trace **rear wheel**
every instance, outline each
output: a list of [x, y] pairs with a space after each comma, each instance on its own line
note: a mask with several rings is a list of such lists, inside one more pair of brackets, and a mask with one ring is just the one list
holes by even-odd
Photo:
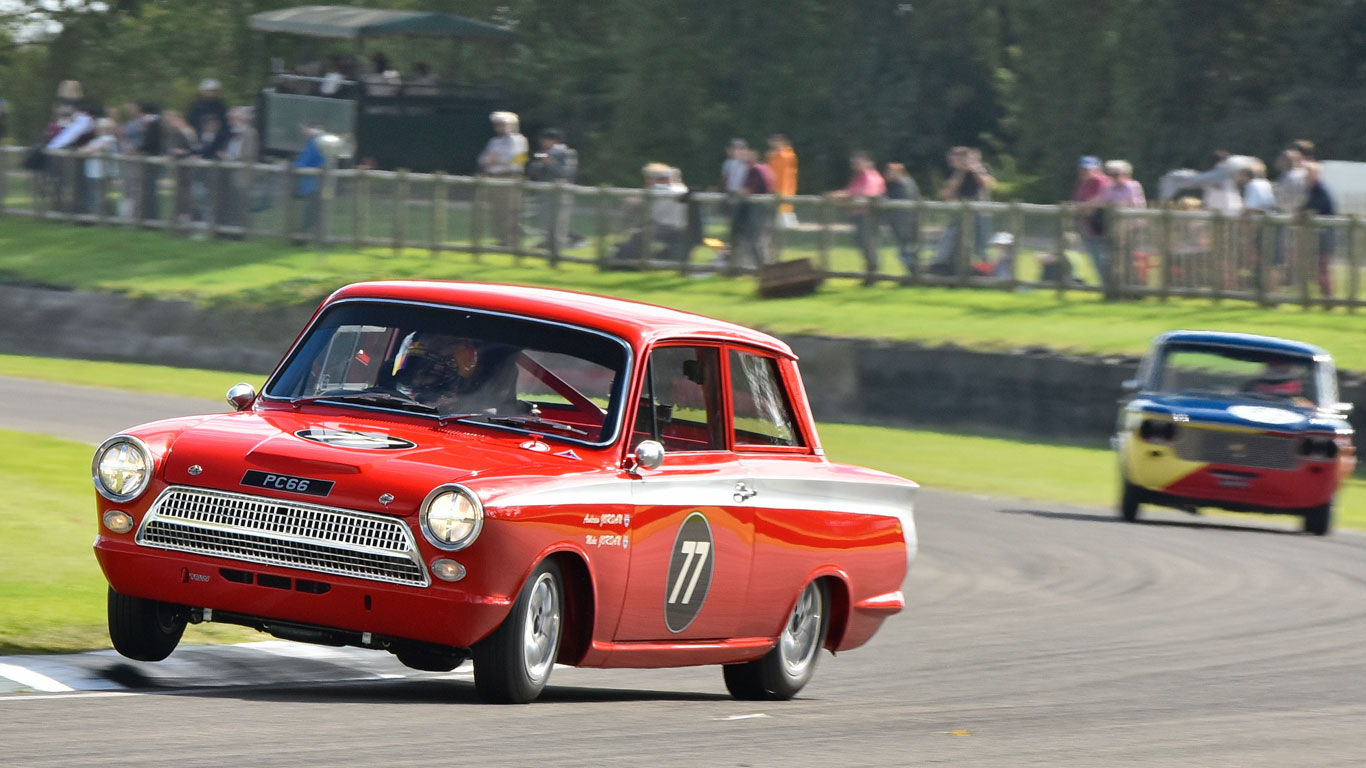
[[787, 700], [793, 698], [809, 681], [813, 675], [820, 650], [824, 645], [828, 629], [828, 593], [823, 583], [816, 581], [807, 585], [790, 615], [776, 646], [763, 657], [754, 661], [723, 666], [723, 672], [727, 689], [735, 698], [743, 700]]
[[1324, 536], [1331, 532], [1332, 524], [1332, 502], [1311, 509], [1305, 513], [1303, 530], [1311, 535]]
[[527, 703], [535, 699], [544, 689], [559, 650], [563, 627], [564, 589], [561, 571], [554, 561], [545, 561], [536, 570], [523, 588], [506, 619], [494, 632], [473, 647], [475, 685], [480, 698], [491, 703]]
[[1122, 489], [1119, 507], [1120, 514], [1124, 520], [1132, 522], [1138, 519], [1142, 495], [1140, 488], [1121, 476]]
[[111, 587], [108, 591], [107, 612], [109, 633], [113, 646], [121, 655], [135, 660], [153, 662], [164, 660], [175, 649], [183, 634], [187, 621], [185, 609], [178, 605], [120, 594]]

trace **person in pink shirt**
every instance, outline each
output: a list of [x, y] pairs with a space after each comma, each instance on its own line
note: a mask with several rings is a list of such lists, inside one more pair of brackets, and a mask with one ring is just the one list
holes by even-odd
[[1088, 155], [1080, 158], [1077, 181], [1072, 199], [1082, 209], [1077, 224], [1084, 247], [1091, 259], [1102, 286], [1109, 287], [1109, 258], [1104, 230], [1104, 211], [1096, 205], [1103, 205], [1101, 200], [1112, 185], [1112, 179], [1102, 171], [1102, 163], [1098, 157]]
[[[844, 189], [831, 193], [832, 197], [859, 200], [885, 196], [886, 184], [868, 152], [859, 151], [852, 154], [850, 161], [852, 174], [850, 182]], [[877, 268], [878, 256], [876, 248], [876, 222], [872, 220], [865, 204], [855, 204], [849, 208], [849, 218], [854, 230], [856, 241], [865, 259], [865, 286], [873, 283]]]

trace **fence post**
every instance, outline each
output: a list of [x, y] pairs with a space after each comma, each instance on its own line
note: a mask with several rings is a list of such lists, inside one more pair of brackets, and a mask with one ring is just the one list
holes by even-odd
[[252, 222], [256, 205], [255, 193], [257, 172], [256, 161], [251, 159], [243, 160], [244, 166], [242, 177], [243, 182], [240, 188], [239, 211], [242, 229], [242, 240], [250, 239], [253, 232]]
[[523, 227], [525, 219], [527, 193], [525, 176], [518, 176], [511, 189], [513, 196], [512, 214], [513, 220], [511, 225], [512, 233], [512, 247], [515, 265], [520, 266], [525, 255], [525, 246], [523, 234]]
[[1212, 299], [1217, 305], [1223, 298], [1228, 271], [1228, 221], [1221, 210], [1216, 210], [1211, 212], [1212, 237], [1211, 242], [1214, 270], [1212, 277], [1213, 293]]
[[1072, 205], [1063, 204], [1058, 206], [1055, 211], [1056, 258], [1058, 267], [1055, 275], [1057, 295], [1059, 299], [1064, 298], [1071, 271], [1071, 264], [1067, 255], [1066, 242], [1067, 229], [1066, 220], [1072, 212]]
[[1301, 214], [1301, 225], [1297, 233], [1297, 268], [1300, 285], [1300, 302], [1303, 309], [1308, 309], [1311, 301], [1309, 285], [1310, 281], [1309, 276], [1311, 268], [1311, 254], [1314, 249], [1313, 242], [1317, 233], [1313, 226], [1314, 222], [1309, 214]]
[[353, 177], [353, 199], [352, 238], [354, 250], [360, 251], [366, 244], [365, 239], [368, 232], [369, 184], [369, 171], [365, 169], [357, 169]]
[[1023, 211], [1018, 200], [1009, 203], [1008, 224], [1011, 241], [1005, 253], [1009, 255], [1007, 280], [1007, 284], [1011, 290], [1015, 289], [1019, 284], [1018, 257], [1022, 248], [1024, 225]]
[[1359, 273], [1357, 240], [1360, 233], [1361, 216], [1351, 215], [1347, 226], [1346, 253], [1348, 264], [1348, 282], [1347, 309], [1348, 313], [1354, 313], [1358, 302], [1358, 297], [1360, 277]]
[[182, 169], [178, 158], [173, 155], [167, 155], [169, 174], [171, 180], [172, 192], [170, 215], [167, 220], [169, 231], [178, 235], [183, 234], [181, 223], [181, 177]]
[[[643, 192], [644, 196], [644, 206], [642, 210], [643, 217], [638, 258], [641, 270], [646, 269], [653, 244], [655, 235], [655, 223], [653, 217], [653, 206], [655, 202], [655, 193], [653, 189], [647, 187]], [[728, 271], [735, 269], [734, 259], [735, 255], [734, 244], [732, 244], [732, 257], [728, 265]]]
[[768, 261], [774, 263], [782, 261], [782, 254], [785, 243], [785, 224], [782, 214], [782, 210], [785, 198], [780, 193], [775, 196], [769, 214], [769, 225], [767, 229], [770, 237], [771, 251], [768, 255]]
[[1270, 262], [1274, 255], [1275, 230], [1270, 224], [1264, 214], [1258, 214], [1253, 220], [1252, 244], [1255, 255], [1255, 284], [1256, 300], [1259, 306], [1265, 307], [1270, 306], [1268, 298], [1268, 288], [1270, 273]]
[[[552, 183], [552, 189], [547, 193], [551, 196], [547, 206], [549, 213], [545, 235], [548, 246], [549, 258], [549, 263], [552, 268], [558, 268], [559, 264], [561, 244], [559, 240], [561, 228], [559, 219], [563, 215], [572, 215], [572, 210], [568, 212], [562, 210], [562, 204], [565, 184], [563, 178], [555, 178]], [[566, 227], [566, 232], [570, 229]]]
[[1172, 278], [1172, 240], [1171, 236], [1172, 216], [1170, 207], [1163, 207], [1159, 215], [1158, 222], [1159, 229], [1158, 236], [1158, 256], [1160, 260], [1159, 275], [1159, 292], [1160, 300], [1164, 303], [1168, 301]]
[[821, 271], [825, 273], [830, 272], [831, 262], [832, 235], [831, 230], [834, 202], [830, 194], [822, 197], [819, 209], [819, 222], [820, 226], [818, 240], [818, 253]]
[[321, 251], [324, 250], [327, 242], [328, 220], [331, 196], [330, 185], [332, 181], [331, 176], [333, 168], [330, 160], [318, 169], [316, 196], [316, 217], [314, 223], [313, 239]]
[[284, 204], [281, 226], [281, 235], [287, 242], [293, 241], [295, 233], [293, 224], [295, 219], [298, 204], [294, 192], [297, 188], [299, 175], [297, 167], [292, 163], [288, 163], [286, 167], [285, 176], [285, 188], [282, 196]]
[[481, 206], [487, 194], [484, 176], [475, 176], [472, 185], [470, 215], [470, 250], [476, 262], [480, 261], [480, 257], [482, 253], [482, 241], [483, 217], [481, 213]]
[[609, 205], [610, 199], [609, 188], [605, 185], [599, 185], [595, 197], [595, 256], [599, 269], [604, 269], [608, 258], [608, 239], [610, 235]]
[[975, 219], [971, 207], [972, 203], [964, 199], [960, 204], [958, 213], [959, 217], [957, 250], [954, 255], [955, 261], [956, 284], [961, 287], [967, 285], [972, 257], [975, 253], [976, 242]]
[[432, 201], [431, 232], [431, 241], [430, 248], [432, 258], [437, 258], [442, 248], [445, 240], [447, 229], [447, 212], [446, 207], [448, 179], [444, 171], [437, 171], [434, 175]]
[[[105, 226], [107, 222], [108, 185], [109, 169], [108, 165], [103, 165], [101, 175], [96, 179], [87, 181], [96, 184], [95, 197], [96, 204], [94, 213], [98, 226]], [[105, 163], [101, 158], [98, 162]]]
[[863, 235], [859, 244], [865, 263], [863, 283], [867, 287], [875, 284], [879, 275], [880, 263], [880, 236], [883, 198], [879, 196], [869, 198]]
[[219, 226], [222, 218], [221, 211], [224, 201], [222, 193], [223, 174], [222, 159], [215, 159], [208, 169], [207, 183], [209, 188], [208, 232], [210, 236], [216, 236], [219, 232]]
[[392, 235], [392, 249], [395, 256], [399, 255], [406, 244], [406, 226], [409, 185], [408, 169], [400, 167], [397, 171], [397, 178], [395, 186], [395, 196], [393, 212]]
[[10, 162], [11, 152], [0, 150], [0, 215], [5, 214], [7, 210], [8, 192], [8, 182], [10, 167]]

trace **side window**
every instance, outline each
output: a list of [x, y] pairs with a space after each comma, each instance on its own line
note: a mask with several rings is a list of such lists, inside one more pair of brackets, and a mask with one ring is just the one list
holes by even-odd
[[719, 353], [717, 349], [706, 347], [665, 347], [655, 349], [651, 354], [635, 422], [632, 446], [648, 438], [660, 441], [668, 452], [721, 450], [725, 448], [719, 375]]
[[735, 439], [737, 446], [803, 446], [801, 434], [796, 426], [789, 400], [786, 395], [775, 359], [732, 350], [729, 356]]

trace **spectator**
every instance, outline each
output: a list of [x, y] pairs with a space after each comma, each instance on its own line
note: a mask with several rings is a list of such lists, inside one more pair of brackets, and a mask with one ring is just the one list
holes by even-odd
[[866, 199], [884, 196], [886, 192], [885, 180], [877, 171], [870, 155], [862, 150], [851, 154], [850, 163], [852, 175], [849, 184], [843, 189], [832, 193], [833, 197], [858, 201], [849, 210], [849, 217], [857, 244], [865, 262], [865, 285], [872, 285], [877, 269], [878, 255], [876, 249], [875, 221], [870, 219], [871, 214], [866, 205]]
[[[144, 102], [139, 107], [142, 139], [137, 148], [138, 154], [149, 158], [162, 156], [165, 151], [165, 140], [159, 105], [152, 102]], [[159, 202], [158, 187], [162, 169], [160, 164], [146, 163], [141, 166], [140, 176], [141, 192], [137, 214], [144, 223], [159, 219]]]
[[1205, 208], [1231, 216], [1241, 213], [1242, 199], [1236, 181], [1238, 171], [1249, 166], [1256, 158], [1243, 155], [1234, 155], [1225, 150], [1215, 150], [1210, 157], [1209, 168], [1201, 173], [1184, 169], [1170, 172], [1164, 175], [1159, 182], [1159, 197], [1163, 200], [1169, 200], [1182, 190], [1201, 190]]
[[771, 205], [752, 200], [753, 195], [768, 195], [773, 193], [775, 183], [773, 173], [766, 163], [760, 161], [757, 152], [748, 148], [739, 153], [746, 166], [746, 176], [739, 192], [739, 201], [737, 207], [737, 216], [739, 227], [733, 247], [733, 260], [730, 266], [734, 268], [745, 262], [756, 268], [767, 263], [767, 244], [769, 224], [773, 216]]
[[430, 97], [438, 95], [439, 91], [435, 74], [431, 71], [430, 66], [424, 61], [418, 61], [413, 66], [412, 76], [404, 80], [403, 91], [407, 96]]
[[[200, 148], [195, 130], [178, 111], [168, 110], [164, 113], [166, 154], [179, 161], [192, 159], [199, 156]], [[176, 210], [180, 223], [185, 224], [196, 218], [194, 195], [195, 173], [198, 169], [175, 167], [174, 172]]]
[[[63, 105], [59, 108], [56, 131], [46, 142], [45, 150], [76, 151], [94, 136], [94, 119], [83, 102], [78, 102], [75, 106]], [[48, 176], [52, 191], [52, 204], [55, 211], [74, 212], [84, 199], [84, 175], [79, 169], [76, 159], [63, 157], [47, 163]]]
[[328, 58], [328, 65], [319, 84], [319, 95], [334, 98], [342, 97], [348, 79], [344, 72], [345, 67], [344, 57], [338, 54], [334, 54]]
[[1295, 212], [1302, 208], [1305, 202], [1307, 191], [1305, 160], [1300, 151], [1289, 146], [1277, 156], [1276, 165], [1279, 175], [1274, 188], [1279, 209], [1284, 212]]
[[105, 203], [108, 183], [117, 177], [117, 166], [113, 156], [119, 151], [116, 133], [117, 125], [113, 119], [104, 117], [95, 121], [95, 136], [77, 151], [85, 157], [83, 165], [85, 184], [84, 212], [97, 215], [105, 214]]
[[398, 71], [393, 69], [386, 55], [381, 52], [375, 52], [371, 58], [371, 72], [365, 75], [364, 80], [366, 95], [374, 97], [390, 97], [397, 96], [400, 90], [401, 80]]
[[[514, 112], [496, 111], [489, 116], [495, 133], [479, 156], [477, 163], [481, 174], [489, 178], [511, 180], [521, 177], [528, 158], [528, 141], [519, 131], [519, 118]], [[520, 213], [521, 207], [520, 190], [517, 186], [509, 185], [491, 185], [484, 190], [492, 212], [494, 233], [500, 245], [511, 248], [516, 246], [520, 229]]]
[[213, 125], [220, 129], [227, 124], [227, 106], [220, 94], [220, 84], [217, 79], [207, 78], [200, 82], [197, 95], [185, 113], [185, 120], [194, 131], [201, 155], [205, 157], [216, 157], [226, 142], [227, 135], [219, 130], [211, 134], [206, 130], [210, 118], [214, 121]]
[[[321, 177], [315, 174], [298, 176], [294, 194], [295, 198], [303, 201], [303, 214], [297, 231], [300, 239], [308, 238], [316, 228], [320, 213], [321, 199]], [[319, 125], [302, 125], [301, 130], [306, 142], [293, 164], [298, 169], [322, 169], [326, 162], [326, 158], [321, 149], [320, 140], [325, 133]]]
[[[951, 149], [946, 158], [951, 173], [940, 192], [941, 198], [946, 201], [984, 201], [990, 199], [990, 187], [994, 181], [982, 163], [980, 152], [971, 147], [959, 146]], [[962, 258], [968, 258], [963, 246], [963, 223], [955, 216], [941, 235], [934, 261], [930, 264], [929, 271], [934, 274], [949, 275], [957, 271], [956, 258], [961, 254]], [[978, 262], [988, 262], [987, 254], [989, 221], [985, 214], [974, 213], [971, 218], [974, 231], [973, 251]]]
[[[908, 274], [919, 275], [918, 251], [919, 247], [919, 225], [918, 210], [892, 210], [887, 213], [888, 223], [898, 245], [898, 255]], [[917, 202], [921, 199], [919, 188], [902, 163], [893, 162], [887, 164], [885, 171], [886, 194], [887, 200]]]
[[[1306, 167], [1307, 196], [1301, 213], [1307, 216], [1332, 216], [1336, 214], [1335, 204], [1330, 192], [1321, 180], [1321, 170], [1318, 162], [1307, 162]], [[1335, 252], [1336, 240], [1336, 232], [1331, 226], [1320, 225], [1318, 229], [1318, 281], [1322, 296], [1326, 299], [1332, 297], [1331, 264]]]
[[[527, 177], [534, 181], [572, 183], [576, 178], [578, 166], [577, 152], [566, 145], [562, 131], [556, 128], [547, 128], [538, 137], [539, 150], [527, 165]], [[538, 247], [558, 249], [564, 245], [569, 237], [569, 229], [573, 207], [573, 193], [567, 190], [557, 195], [552, 189], [539, 196], [538, 215], [545, 239]]]
[[1237, 180], [1243, 199], [1243, 215], [1245, 234], [1241, 239], [1245, 249], [1245, 263], [1250, 271], [1260, 279], [1257, 266], [1261, 260], [1267, 235], [1267, 226], [1264, 220], [1265, 216], [1277, 212], [1277, 203], [1274, 189], [1266, 177], [1266, 165], [1258, 160], [1251, 165], [1239, 171]]
[[[767, 165], [772, 170], [774, 185], [774, 193], [783, 197], [791, 197], [797, 194], [798, 166], [798, 158], [789, 140], [784, 134], [776, 133], [769, 137], [769, 151], [767, 155]], [[782, 203], [779, 209], [779, 225], [785, 228], [795, 227], [797, 223], [794, 207], [791, 203]]]
[[1110, 274], [1104, 229], [1104, 214], [1102, 210], [1090, 205], [1102, 199], [1113, 182], [1103, 171], [1100, 158], [1090, 155], [1081, 158], [1078, 165], [1078, 175], [1072, 199], [1081, 208], [1077, 223], [1078, 233], [1093, 265], [1100, 285], [1108, 287]]
[[[259, 152], [259, 136], [252, 122], [250, 109], [244, 107], [235, 107], [229, 110], [229, 139], [224, 150], [223, 158], [229, 161], [249, 164], [257, 162]], [[226, 173], [220, 196], [223, 211], [222, 222], [232, 226], [242, 226], [245, 222], [245, 214], [251, 195], [249, 184], [252, 175], [245, 169], [234, 169]]]
[[[1111, 245], [1116, 246], [1121, 254], [1127, 254], [1131, 251], [1129, 237], [1140, 222], [1115, 219], [1113, 209], [1146, 208], [1146, 199], [1141, 184], [1133, 178], [1131, 164], [1123, 160], [1111, 160], [1104, 163], [1104, 172], [1109, 182], [1100, 194], [1081, 204], [1088, 223], [1098, 235], [1090, 244], [1089, 252], [1101, 256], [1096, 265], [1102, 284], [1108, 286], [1111, 276]], [[1146, 279], [1148, 264], [1140, 270], [1139, 280]]]
[[744, 159], [744, 154], [748, 149], [748, 143], [742, 138], [733, 138], [726, 147], [727, 156], [721, 167], [721, 189], [726, 194], [725, 210], [729, 218], [728, 242], [733, 246], [739, 236], [743, 225], [740, 219], [739, 199], [749, 167]]
[[[654, 257], [672, 261], [684, 261], [688, 251], [688, 204], [685, 199], [689, 192], [678, 170], [662, 163], [652, 162], [642, 167], [643, 185], [647, 193], [642, 202], [641, 216], [648, 216], [652, 226], [654, 241], [659, 247]], [[631, 264], [640, 261], [644, 239], [643, 232], [638, 228], [616, 249], [615, 260], [622, 264]]]

